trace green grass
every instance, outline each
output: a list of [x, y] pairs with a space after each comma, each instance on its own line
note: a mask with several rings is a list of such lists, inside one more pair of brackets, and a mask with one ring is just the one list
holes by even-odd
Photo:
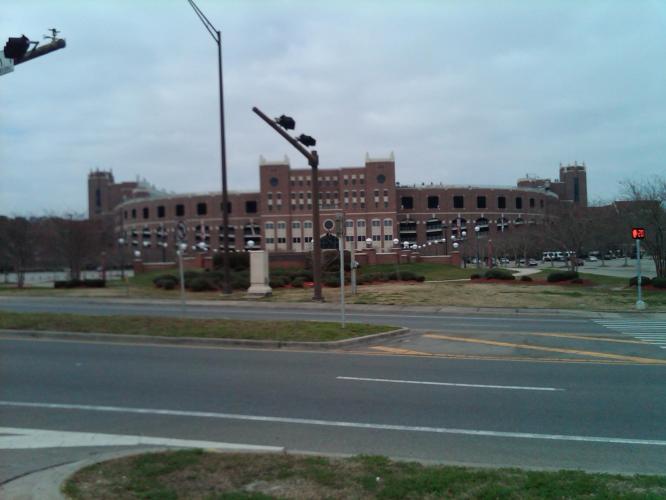
[[362, 455], [346, 459], [277, 455], [210, 453], [197, 450], [183, 450], [143, 455], [110, 461], [83, 469], [66, 482], [64, 490], [72, 499], [101, 498], [173, 498], [256, 499], [278, 498], [297, 491], [302, 498], [415, 499], [420, 498], [511, 499], [549, 499], [574, 498], [599, 499], [657, 499], [666, 497], [666, 476], [593, 474], [577, 471], [542, 472], [517, 469], [486, 469], [432, 465], [393, 461], [385, 457]]
[[[408, 263], [400, 264], [399, 271], [410, 271], [425, 276], [426, 280], [431, 281], [438, 281], [469, 278], [471, 275], [480, 272], [475, 267], [461, 268], [450, 265], [430, 263], [420, 263]], [[395, 271], [399, 268], [394, 264], [378, 264], [374, 265], [362, 266], [359, 270], [360, 274], [384, 272], [390, 273]]]
[[334, 341], [387, 331], [396, 328], [389, 326], [349, 323], [343, 330], [337, 322], [235, 320], [166, 318], [141, 316], [93, 316], [66, 314], [0, 312], [0, 329], [81, 332], [178, 337], [219, 338], [288, 341]]

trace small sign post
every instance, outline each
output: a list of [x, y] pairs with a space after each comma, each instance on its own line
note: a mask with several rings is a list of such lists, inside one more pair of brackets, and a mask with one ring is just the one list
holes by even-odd
[[636, 251], [637, 273], [637, 297], [636, 308], [639, 310], [644, 310], [647, 305], [642, 299], [642, 292], [641, 285], [642, 281], [641, 272], [641, 264], [640, 241], [645, 238], [646, 234], [645, 229], [636, 227], [631, 229], [631, 234], [636, 243]]
[[340, 263], [340, 293], [341, 315], [341, 327], [345, 328], [346, 319], [345, 316], [345, 272], [344, 249], [344, 222], [342, 213], [336, 215], [335, 229], [338, 240]]

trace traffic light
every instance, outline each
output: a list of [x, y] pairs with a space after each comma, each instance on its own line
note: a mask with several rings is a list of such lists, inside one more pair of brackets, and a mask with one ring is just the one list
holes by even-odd
[[286, 130], [293, 130], [295, 127], [295, 121], [294, 119], [290, 117], [285, 115], [281, 115], [280, 117], [275, 119], [276, 123]]
[[296, 139], [304, 145], [308, 147], [312, 147], [316, 145], [316, 141], [313, 137], [303, 134], [299, 135]]
[[645, 229], [643, 228], [632, 228], [631, 233], [633, 239], [636, 240], [641, 239], [645, 239], [646, 235]]
[[5, 45], [4, 50], [4, 54], [6, 58], [11, 59], [15, 61], [22, 59], [25, 55], [28, 49], [30, 44], [30, 40], [24, 35], [20, 37], [10, 37]]

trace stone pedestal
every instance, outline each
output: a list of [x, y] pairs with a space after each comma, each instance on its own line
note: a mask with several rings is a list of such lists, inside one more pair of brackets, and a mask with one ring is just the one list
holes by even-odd
[[250, 256], [250, 281], [251, 285], [247, 291], [248, 295], [259, 297], [267, 296], [272, 294], [272, 290], [269, 284], [269, 276], [268, 253], [262, 250], [258, 250], [249, 252]]

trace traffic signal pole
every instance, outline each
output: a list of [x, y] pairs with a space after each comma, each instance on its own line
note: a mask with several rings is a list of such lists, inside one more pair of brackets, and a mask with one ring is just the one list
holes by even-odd
[[66, 47], [66, 43], [64, 39], [56, 39], [51, 42], [45, 45], [39, 46], [32, 50], [26, 53], [25, 56], [17, 60], [14, 60], [14, 65], [21, 64], [28, 61]]
[[251, 110], [256, 114], [295, 148], [308, 160], [308, 163], [312, 170], [313, 221], [313, 256], [312, 260], [313, 264], [313, 275], [314, 287], [312, 301], [323, 301], [321, 278], [321, 255], [320, 226], [319, 191], [318, 172], [319, 158], [316, 150], [310, 151], [301, 145], [297, 140], [292, 137], [276, 123], [255, 106]]

